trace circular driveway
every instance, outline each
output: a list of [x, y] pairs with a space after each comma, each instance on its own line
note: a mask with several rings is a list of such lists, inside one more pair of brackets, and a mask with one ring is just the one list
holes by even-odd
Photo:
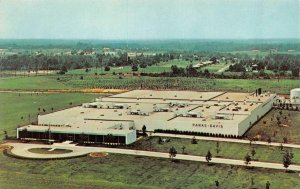
[[[24, 144], [14, 143], [12, 146], [11, 153], [19, 157], [21, 157], [33, 159], [51, 159], [68, 158], [82, 156], [90, 153], [90, 151], [88, 150], [81, 150], [79, 147], [78, 149], [73, 146], [63, 146], [63, 147], [59, 145], [51, 145], [31, 144]], [[49, 153], [50, 154], [45, 154], [30, 152], [29, 149], [33, 149], [34, 148], [42, 148], [59, 149], [63, 149], [70, 150], [73, 152], [57, 154], [53, 154]]]

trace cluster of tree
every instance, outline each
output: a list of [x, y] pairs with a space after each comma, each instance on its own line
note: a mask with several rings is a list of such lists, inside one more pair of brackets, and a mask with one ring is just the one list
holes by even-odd
[[[261, 57], [257, 56], [254, 59], [248, 56], [241, 58], [239, 63], [232, 65], [229, 67], [229, 71], [238, 72], [245, 72], [247, 67], [252, 69], [252, 68], [258, 71], [263, 70], [271, 70], [276, 74], [280, 75], [284, 74], [284, 72], [288, 71], [292, 71], [292, 76], [297, 77], [299, 76], [300, 64], [300, 55], [282, 54], [271, 54], [264, 57]], [[255, 65], [255, 67], [252, 66]]]
[[160, 62], [166, 62], [175, 58], [179, 57], [179, 53], [168, 53], [158, 54], [151, 56], [145, 56], [142, 54], [134, 58], [127, 57], [127, 53], [121, 53], [117, 55], [113, 55], [95, 54], [88, 55], [72, 54], [68, 55], [64, 54], [58, 55], [51, 55], [41, 53], [37, 54], [17, 54], [6, 56], [0, 58], [0, 70], [12, 70], [16, 72], [21, 70], [25, 72], [28, 71], [51, 70], [60, 70], [62, 74], [71, 69], [85, 69], [93, 67], [104, 69], [105, 67], [105, 71], [109, 71], [111, 66], [115, 67], [131, 65], [134, 72], [138, 70], [138, 66], [142, 68], [156, 64]]

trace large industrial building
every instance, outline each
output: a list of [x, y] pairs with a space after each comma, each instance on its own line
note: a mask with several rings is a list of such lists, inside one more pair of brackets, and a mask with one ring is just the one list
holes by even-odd
[[38, 125], [29, 125], [17, 128], [17, 137], [23, 139], [50, 139], [56, 141], [70, 140], [77, 142], [81, 140], [87, 143], [107, 143], [130, 144], [136, 141], [136, 130], [141, 130], [145, 124], [147, 131], [179, 131], [202, 134], [217, 134], [221, 136], [241, 136], [258, 120], [263, 116], [272, 108], [273, 102], [277, 97], [275, 94], [263, 93], [260, 90], [252, 93], [212, 92], [178, 91], [133, 90], [131, 91], [103, 98], [99, 98], [94, 102], [82, 104], [82, 106], [75, 107], [48, 114], [38, 116]]

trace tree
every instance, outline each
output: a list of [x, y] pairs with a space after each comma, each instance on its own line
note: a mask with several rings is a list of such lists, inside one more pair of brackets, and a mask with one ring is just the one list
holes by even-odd
[[209, 149], [206, 155], [206, 160], [208, 163], [209, 165], [209, 163], [212, 159], [212, 155], [210, 151]]
[[185, 154], [185, 148], [187, 147], [183, 146], [182, 147], [182, 154]]
[[246, 156], [244, 158], [246, 166], [249, 166], [247, 165], [251, 164], [251, 158], [248, 153], [247, 155], [246, 153]]
[[255, 185], [254, 180], [253, 176], [252, 178], [251, 176], [251, 187], [252, 189], [256, 187], [253, 186]]
[[132, 68], [133, 73], [134, 72], [138, 71], [138, 66], [137, 65], [133, 65]]
[[291, 165], [293, 157], [294, 157], [293, 153], [292, 153], [287, 150], [286, 151], [286, 152], [283, 157], [283, 165], [286, 169], [287, 172], [287, 168]]
[[169, 155], [172, 162], [173, 160], [173, 158], [175, 158], [177, 154], [177, 153], [176, 149], [172, 146], [169, 151]]
[[142, 131], [143, 136], [146, 136], [146, 126], [144, 125], [143, 124]]
[[293, 67], [291, 71], [292, 71], [292, 76], [297, 77], [299, 77], [299, 69], [300, 71], [299, 67], [297, 68], [298, 67]]
[[197, 139], [196, 141], [195, 135], [192, 139], [191, 144], [197, 144]]
[[218, 189], [219, 185], [219, 181], [217, 179], [215, 182], [215, 185]]
[[7, 131], [4, 131], [5, 140], [6, 139], [8, 139], [8, 136]]
[[280, 149], [282, 152], [283, 148], [284, 148], [282, 142], [280, 145]]
[[66, 66], [62, 66], [59, 72], [59, 74], [65, 74], [67, 71], [67, 67]]
[[110, 71], [110, 67], [109, 66], [105, 66], [105, 70], [104, 68], [105, 71]]
[[204, 75], [205, 77], [209, 77], [210, 75], [210, 73], [208, 69], [205, 69], [204, 71]]
[[217, 157], [218, 155], [221, 150], [220, 145], [218, 140], [216, 144], [216, 147]]
[[162, 138], [160, 136], [158, 139], [158, 144], [162, 144]]
[[252, 159], [253, 159], [256, 153], [255, 149], [253, 147], [251, 151]]

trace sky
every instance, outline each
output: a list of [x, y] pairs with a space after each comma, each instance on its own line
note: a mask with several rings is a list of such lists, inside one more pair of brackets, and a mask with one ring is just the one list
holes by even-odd
[[37, 39], [228, 39], [293, 38], [300, 38], [300, 0], [0, 0], [0, 38]]

